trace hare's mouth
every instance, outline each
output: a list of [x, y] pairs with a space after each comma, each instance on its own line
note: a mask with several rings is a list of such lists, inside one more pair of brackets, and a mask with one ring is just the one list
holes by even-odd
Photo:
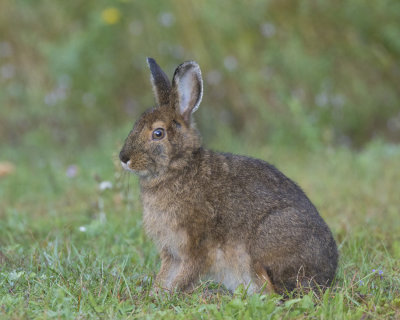
[[125, 163], [122, 161], [121, 160], [121, 164], [124, 170], [137, 174], [138, 174], [141, 172], [133, 169], [132, 170], [131, 164], [131, 160], [130, 160]]
[[122, 161], [121, 160], [121, 165], [124, 170], [131, 172], [140, 176], [144, 176], [147, 175], [147, 171], [145, 170], [135, 170], [131, 168], [131, 160], [129, 160], [129, 161], [125, 163]]
[[130, 160], [126, 163], [125, 163], [121, 161], [121, 165], [123, 169], [129, 171], [134, 172], [134, 170], [130, 168], [130, 166], [131, 160]]

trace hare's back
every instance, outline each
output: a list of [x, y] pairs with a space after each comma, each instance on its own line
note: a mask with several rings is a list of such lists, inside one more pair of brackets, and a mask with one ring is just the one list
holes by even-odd
[[310, 213], [317, 213], [315, 208], [300, 187], [272, 165], [262, 160], [252, 158], [244, 156], [227, 153], [215, 153], [211, 152], [205, 158], [207, 162], [202, 168], [206, 168], [205, 178], [205, 187], [212, 196], [220, 199], [224, 199], [226, 205], [233, 206], [239, 210], [251, 210], [264, 212], [274, 211], [292, 207], [302, 211], [310, 211]]

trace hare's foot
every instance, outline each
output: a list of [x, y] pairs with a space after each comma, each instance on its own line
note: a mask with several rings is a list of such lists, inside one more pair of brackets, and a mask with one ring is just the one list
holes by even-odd
[[186, 292], [191, 293], [195, 288], [196, 284], [200, 277], [203, 272], [204, 262], [202, 264], [202, 259], [191, 259], [186, 261], [182, 261], [181, 266], [180, 264], [179, 272], [174, 280], [171, 285], [171, 287], [177, 290], [182, 292]]
[[171, 255], [166, 249], [161, 252], [161, 267], [155, 279], [154, 284], [154, 288], [162, 288], [167, 291], [172, 289], [172, 284], [174, 280], [177, 276], [180, 268], [180, 261]]
[[272, 293], [276, 292], [276, 291], [270, 277], [269, 276], [265, 267], [259, 262], [255, 262], [253, 266], [257, 279], [258, 284], [261, 290], [266, 293]]

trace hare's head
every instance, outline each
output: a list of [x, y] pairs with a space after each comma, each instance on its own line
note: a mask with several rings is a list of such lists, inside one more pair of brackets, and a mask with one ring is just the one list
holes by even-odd
[[140, 117], [127, 137], [119, 156], [123, 168], [133, 172], [142, 177], [156, 177], [170, 170], [178, 170], [186, 165], [192, 154], [201, 147], [201, 140], [192, 121], [192, 113], [197, 110], [201, 101], [203, 86], [200, 68], [196, 62], [191, 61], [183, 63], [176, 68], [171, 84], [167, 76], [152, 58], [147, 59], [151, 74], [151, 81], [156, 101], [156, 107], [149, 109]]

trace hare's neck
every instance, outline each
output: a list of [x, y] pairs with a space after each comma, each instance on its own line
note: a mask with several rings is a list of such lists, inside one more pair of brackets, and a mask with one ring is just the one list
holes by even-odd
[[142, 191], [152, 189], [169, 188], [168, 186], [172, 184], [176, 185], [183, 181], [192, 179], [196, 174], [201, 166], [202, 160], [206, 151], [201, 147], [188, 154], [179, 158], [174, 159], [169, 165], [168, 169], [161, 173], [153, 176], [145, 177], [140, 177], [139, 181]]

